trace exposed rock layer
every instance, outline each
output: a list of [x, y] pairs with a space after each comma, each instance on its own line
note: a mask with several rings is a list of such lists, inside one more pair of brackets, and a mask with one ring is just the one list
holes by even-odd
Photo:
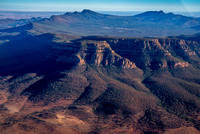
[[[113, 66], [132, 69], [133, 68], [138, 67], [142, 69], [149, 68], [153, 70], [164, 68], [179, 68], [188, 67], [190, 62], [194, 61], [199, 61], [199, 44], [194, 41], [188, 41], [180, 39], [175, 39], [171, 38], [165, 39], [147, 39], [139, 38], [137, 39], [119, 38], [118, 39], [112, 38], [90, 37], [88, 38], [79, 40], [65, 45], [59, 46], [54, 47], [54, 49], [67, 51], [62, 55], [58, 54], [58, 61], [79, 63], [79, 65], [88, 64], [94, 64], [100, 66]], [[71, 56], [67, 55], [72, 52]]]

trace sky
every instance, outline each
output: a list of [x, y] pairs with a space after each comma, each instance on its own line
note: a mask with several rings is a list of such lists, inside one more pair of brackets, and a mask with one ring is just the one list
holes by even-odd
[[0, 10], [9, 10], [30, 11], [81, 11], [84, 9], [90, 9], [96, 11], [146, 11], [155, 10], [153, 11], [160, 10], [176, 12], [178, 11], [185, 12], [191, 12], [200, 11], [200, 0], [0, 0]]

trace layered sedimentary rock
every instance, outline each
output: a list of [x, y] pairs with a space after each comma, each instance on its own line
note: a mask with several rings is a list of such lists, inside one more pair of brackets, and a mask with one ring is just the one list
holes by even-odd
[[80, 65], [89, 64], [94, 64], [100, 66], [113, 66], [132, 69], [133, 68], [138, 67], [142, 69], [149, 68], [155, 70], [165, 68], [181, 68], [189, 66], [189, 61], [196, 60], [200, 60], [198, 56], [199, 56], [199, 44], [194, 41], [190, 41], [174, 38], [146, 39], [148, 38], [108, 38], [92, 37], [88, 37], [88, 38], [77, 40], [71, 43], [61, 45], [57, 45], [53, 47], [54, 51], [54, 56], [58, 54], [58, 61], [66, 62], [71, 63], [76, 63]]
[[[131, 69], [136, 67], [135, 64], [128, 59], [122, 57], [114, 52], [110, 46], [106, 41], [101, 41], [83, 40], [85, 41], [81, 41], [74, 43], [70, 43], [66, 45], [62, 45], [53, 47], [57, 52], [57, 55], [55, 51], [54, 52], [58, 57], [58, 61], [70, 63], [78, 63], [79, 65], [90, 64], [94, 64], [98, 66], [114, 66], [123, 68], [127, 68]], [[63, 51], [63, 53], [59, 52], [57, 51]]]

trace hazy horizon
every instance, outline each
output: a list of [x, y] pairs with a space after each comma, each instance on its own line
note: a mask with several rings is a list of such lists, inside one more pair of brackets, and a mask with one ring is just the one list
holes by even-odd
[[[40, 11], [24, 11], [8, 10], [0, 10], [0, 19], [27, 19], [35, 17], [38, 17], [47, 18], [53, 15], [59, 15], [63, 14], [67, 12], [74, 12], [77, 10], [71, 11]], [[122, 16], [133, 16], [147, 11], [98, 11], [92, 10], [99, 13], [106, 14]], [[187, 16], [196, 17], [200, 17], [200, 11], [196, 12], [172, 12], [175, 14], [179, 14]], [[165, 13], [169, 13], [169, 11], [164, 11]], [[152, 10], [152, 11], [156, 11], [155, 10]], [[156, 10], [157, 11], [159, 11], [160, 10]], [[79, 11], [80, 12], [83, 10]]]
[[89, 9], [97, 11], [140, 11], [159, 10], [163, 10], [169, 12], [191, 12], [200, 11], [200, 1], [198, 0], [146, 0], [142, 0], [138, 1], [134, 0], [100, 0], [102, 1], [96, 0], [72, 0], [74, 1], [68, 0], [28, 0], [30, 1], [24, 0], [1, 0], [0, 3], [0, 9], [3, 10], [12, 10], [33, 11], [80, 11], [84, 9]]
[[161, 11], [161, 10], [165, 12], [175, 12], [173, 13], [178, 12], [194, 12], [192, 13], [196, 12], [200, 12], [200, 8], [198, 11], [170, 11], [161, 9], [155, 10], [140, 10], [142, 11], [138, 10], [131, 10], [127, 11], [115, 10], [95, 10], [88, 8], [83, 8], [79, 10], [24, 10], [8, 9], [0, 9], [0, 12], [6, 11], [9, 12], [73, 12], [77, 11], [80, 12], [86, 9], [87, 10], [91, 10], [97, 12], [139, 12], [154, 11]]

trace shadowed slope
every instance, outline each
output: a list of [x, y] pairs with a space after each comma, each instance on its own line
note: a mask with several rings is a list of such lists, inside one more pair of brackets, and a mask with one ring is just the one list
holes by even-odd
[[1, 60], [0, 67], [2, 71], [0, 79], [0, 103], [0, 129], [2, 133], [8, 133], [15, 129], [23, 133], [29, 132], [58, 133], [141, 133], [162, 133], [186, 126], [185, 130], [192, 128], [192, 132], [198, 131], [193, 127], [199, 128], [199, 86], [200, 82], [199, 73], [199, 56], [198, 52], [199, 44], [198, 42], [174, 38], [125, 38], [103, 37], [85, 37], [72, 40], [66, 39], [69, 36], [63, 34], [55, 35], [51, 34], [33, 35], [23, 33], [0, 46], [0, 50]]

